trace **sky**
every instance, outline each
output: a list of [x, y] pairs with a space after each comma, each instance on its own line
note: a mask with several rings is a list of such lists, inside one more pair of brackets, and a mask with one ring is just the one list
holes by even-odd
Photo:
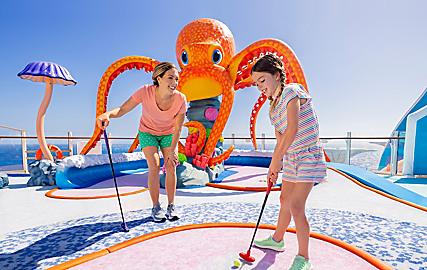
[[[302, 64], [319, 119], [321, 136], [343, 136], [350, 130], [354, 136], [388, 136], [411, 105], [422, 93], [427, 85], [427, 1], [336, 0], [262, 1], [231, 1], [227, 0], [205, 1], [82, 1], [10, 1], [2, 1], [0, 9], [0, 124], [26, 130], [28, 135], [35, 135], [35, 124], [38, 109], [43, 98], [45, 88], [43, 84], [20, 79], [17, 75], [28, 63], [35, 61], [51, 61], [66, 67], [78, 82], [76, 86], [55, 85], [52, 99], [45, 118], [45, 135], [65, 135], [69, 130], [76, 136], [91, 136], [95, 121], [97, 87], [103, 72], [117, 59], [131, 55], [139, 55], [176, 63], [175, 44], [179, 32], [185, 25], [198, 18], [212, 18], [224, 22], [234, 35], [237, 53], [256, 41], [266, 38], [277, 38], [291, 46]], [[236, 92], [233, 109], [224, 131], [224, 136], [249, 136], [249, 118], [251, 109], [259, 94], [255, 86]], [[119, 106], [139, 87], [150, 82], [150, 74], [134, 70], [123, 74], [114, 81], [108, 100], [108, 110]], [[137, 108], [122, 118], [112, 120], [109, 130], [114, 136], [134, 136], [137, 131], [141, 109]], [[268, 119], [268, 106], [264, 106], [259, 115], [256, 133], [273, 137], [274, 131]], [[0, 128], [0, 135], [11, 134]]]

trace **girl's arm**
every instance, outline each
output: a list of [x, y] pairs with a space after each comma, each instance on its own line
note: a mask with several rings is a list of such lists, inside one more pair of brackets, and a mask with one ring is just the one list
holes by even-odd
[[275, 182], [282, 167], [282, 160], [288, 149], [292, 144], [296, 136], [298, 129], [298, 114], [300, 107], [300, 99], [296, 97], [290, 101], [287, 105], [287, 127], [284, 134], [280, 134], [277, 130], [275, 131], [276, 135], [277, 141], [272, 157], [269, 169], [268, 178], [271, 181]]
[[[103, 129], [108, 126], [111, 117], [112, 118], [118, 118], [126, 114], [136, 107], [139, 103], [135, 101], [131, 96], [127, 101], [126, 101], [119, 107], [112, 110], [106, 112], [102, 114], [97, 117], [97, 126], [102, 129]], [[104, 127], [103, 125], [104, 122]]]
[[277, 143], [273, 155], [274, 158], [282, 159], [286, 153], [288, 149], [292, 144], [296, 136], [298, 129], [298, 114], [300, 107], [300, 98], [294, 98], [288, 103], [287, 108], [287, 127], [283, 135], [279, 133], [279, 138], [278, 136]]

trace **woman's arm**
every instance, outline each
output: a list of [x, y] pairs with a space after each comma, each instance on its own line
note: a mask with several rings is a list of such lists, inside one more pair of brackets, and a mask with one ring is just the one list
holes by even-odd
[[126, 101], [119, 107], [112, 110], [106, 112], [102, 114], [97, 117], [97, 126], [102, 129], [103, 129], [108, 126], [111, 117], [112, 118], [118, 118], [126, 114], [136, 107], [139, 103], [135, 101], [131, 96], [127, 101]]
[[175, 166], [178, 164], [178, 155], [176, 149], [177, 151], [177, 146], [180, 136], [184, 120], [185, 120], [185, 115], [184, 113], [182, 114], [178, 114], [175, 118], [175, 126], [174, 124], [175, 129], [173, 134], [171, 146], [172, 150], [170, 156], [165, 158], [165, 164], [167, 164], [172, 161], [172, 165]]
[[182, 128], [185, 118], [185, 114], [178, 114], [175, 118], [175, 130], [173, 135], [171, 147], [175, 150], [179, 141], [180, 136]]

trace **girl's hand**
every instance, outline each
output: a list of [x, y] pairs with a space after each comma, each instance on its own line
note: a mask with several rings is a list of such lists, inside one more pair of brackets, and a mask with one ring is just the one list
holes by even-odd
[[269, 171], [268, 176], [268, 182], [271, 182], [273, 186], [276, 184], [278, 177], [278, 172], [273, 172]]
[[269, 167], [268, 174], [267, 178], [269, 182], [271, 182], [274, 184], [276, 184], [278, 178], [279, 172], [280, 172], [282, 168], [282, 164], [281, 160], [277, 160], [277, 159], [273, 157]]
[[97, 127], [103, 130], [108, 126], [110, 121], [109, 112], [105, 112], [97, 117], [96, 121]]

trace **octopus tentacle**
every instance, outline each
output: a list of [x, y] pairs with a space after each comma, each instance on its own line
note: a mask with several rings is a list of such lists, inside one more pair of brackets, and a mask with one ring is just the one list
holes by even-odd
[[201, 123], [197, 121], [190, 121], [186, 123], [185, 122], [184, 126], [189, 128], [192, 127], [197, 129], [199, 133], [199, 135], [196, 143], [197, 145], [197, 153], [200, 153], [203, 148], [206, 138], [206, 130], [202, 123]]
[[133, 150], [134, 152], [137, 147], [138, 147], [139, 143], [138, 134], [133, 141], [129, 149], [128, 148], [128, 153], [133, 153]]
[[255, 131], [256, 123], [258, 114], [260, 109], [263, 105], [267, 99], [267, 97], [265, 94], [261, 94], [254, 106], [251, 112], [250, 125], [250, 134], [251, 140], [255, 150], [257, 150], [257, 145]]
[[220, 155], [210, 159], [208, 162], [208, 165], [211, 167], [216, 165], [228, 159], [234, 149], [234, 145], [233, 145], [227, 149], [224, 153]]
[[[234, 81], [234, 89], [237, 90], [254, 85], [251, 79], [250, 74], [251, 69], [258, 59], [267, 54], [275, 54], [281, 58], [284, 65], [286, 76], [286, 83], [298, 83], [304, 86], [307, 92], [308, 90], [307, 84], [301, 64], [293, 51], [287, 44], [279, 40], [273, 39], [263, 39], [251, 44], [234, 57], [229, 67], [230, 73]], [[266, 99], [265, 95], [261, 94], [254, 106], [252, 110], [250, 121], [250, 128], [251, 140], [255, 149], [257, 149], [256, 138], [255, 132], [257, 115], [263, 104], [265, 103]]]
[[[150, 73], [159, 62], [151, 58], [143, 56], [128, 56], [120, 59], [111, 64], [104, 73], [100, 81], [98, 88], [96, 111], [96, 117], [97, 117], [106, 111], [108, 94], [113, 81], [116, 77], [122, 73], [127, 70], [134, 69], [142, 69]], [[80, 154], [87, 154], [96, 144], [100, 139], [102, 131], [95, 123], [95, 128], [92, 136], [86, 145], [85, 145]], [[139, 145], [137, 143], [134, 149]]]
[[250, 72], [252, 67], [256, 62], [260, 58], [267, 54], [273, 53], [279, 56], [282, 60], [284, 64], [287, 77], [291, 82], [300, 83], [307, 89], [308, 89], [303, 70], [298, 59], [292, 49], [284, 42], [276, 39], [262, 39], [248, 46], [235, 56], [233, 58], [228, 68], [234, 82], [235, 90], [250, 86], [249, 82], [251, 82], [250, 77]]
[[185, 156], [185, 146], [180, 142], [178, 142], [178, 153], [184, 154]]
[[212, 128], [212, 131], [208, 139], [204, 150], [204, 154], [210, 158], [211, 158], [214, 151], [217, 143], [222, 134], [222, 130], [223, 131], [230, 114], [234, 100], [234, 90], [230, 87], [224, 87], [221, 106], [220, 107], [218, 116]]

